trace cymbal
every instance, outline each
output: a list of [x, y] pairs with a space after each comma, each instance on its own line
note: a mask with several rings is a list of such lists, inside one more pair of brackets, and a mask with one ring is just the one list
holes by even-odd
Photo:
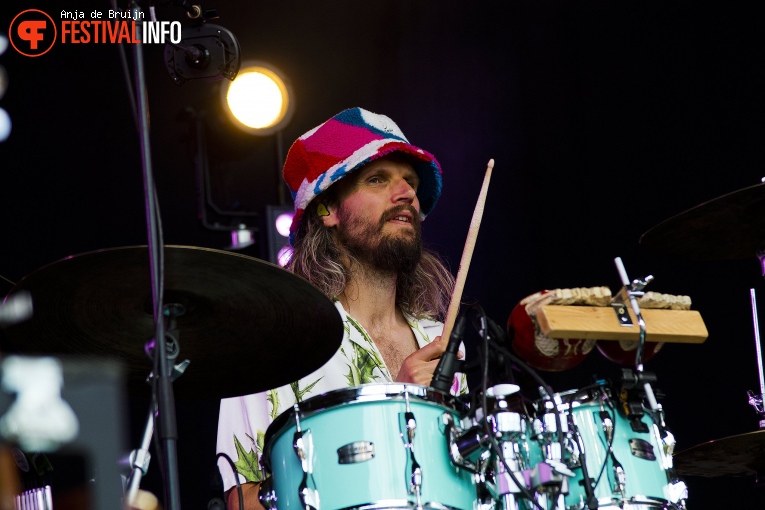
[[678, 474], [686, 476], [700, 476], [707, 477], [762, 475], [765, 471], [765, 430], [760, 430], [753, 432], [731, 436], [701, 444], [674, 454], [673, 462]]
[[[275, 265], [244, 255], [212, 249], [183, 246], [164, 246], [164, 305], [180, 304], [185, 312], [176, 319], [180, 349], [175, 364], [189, 358], [190, 366], [172, 385], [176, 398], [222, 398], [259, 392], [293, 382], [319, 368], [338, 350], [343, 336], [342, 322], [333, 302], [307, 281]], [[38, 269], [18, 282], [9, 295], [23, 290], [31, 293], [34, 307], [32, 319], [7, 327], [0, 350], [3, 354], [58, 355], [73, 357], [111, 357], [121, 360], [126, 366], [128, 375], [127, 388], [130, 395], [149, 396], [151, 387], [145, 382], [152, 370], [152, 362], [143, 349], [154, 336], [153, 301], [150, 282], [149, 252], [145, 245], [102, 250], [71, 256]]]
[[741, 259], [757, 256], [757, 251], [765, 247], [765, 184], [757, 184], [719, 197], [698, 205], [660, 223], [643, 234], [639, 243], [649, 250], [668, 255], [701, 260]]

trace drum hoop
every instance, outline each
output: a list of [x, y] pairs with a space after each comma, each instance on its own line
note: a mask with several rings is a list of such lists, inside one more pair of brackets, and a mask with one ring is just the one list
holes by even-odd
[[[432, 403], [449, 408], [463, 416], [468, 410], [467, 404], [446, 392], [427, 386], [405, 383], [369, 383], [357, 386], [329, 391], [309, 398], [297, 404], [300, 411], [299, 416], [301, 420], [317, 412], [358, 403], [379, 402], [393, 400], [404, 400], [405, 391], [415, 401]], [[281, 435], [285, 428], [294, 424], [295, 411], [292, 407], [280, 413], [267, 428], [264, 438], [264, 447], [262, 461], [270, 471], [269, 459], [273, 438]]]

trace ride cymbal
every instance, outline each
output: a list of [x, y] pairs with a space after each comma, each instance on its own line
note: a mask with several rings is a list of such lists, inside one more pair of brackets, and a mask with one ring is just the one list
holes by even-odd
[[[225, 251], [185, 246], [164, 246], [164, 305], [184, 312], [176, 319], [180, 350], [175, 363], [188, 359], [191, 365], [172, 385], [177, 398], [222, 398], [258, 392], [293, 382], [321, 367], [339, 348], [343, 334], [342, 322], [333, 302], [307, 281], [277, 266], [261, 260]], [[146, 380], [152, 370], [152, 362], [144, 351], [146, 343], [154, 337], [153, 302], [150, 281], [149, 252], [145, 245], [102, 250], [71, 256], [43, 267], [23, 278], [8, 295], [23, 291], [31, 292], [34, 306], [32, 319], [6, 328], [0, 352], [4, 354], [49, 355], [117, 358], [127, 366], [129, 394], [141, 396], [151, 393]]]
[[757, 252], [765, 247], [765, 184], [757, 184], [719, 197], [701, 204], [664, 221], [647, 231], [641, 236], [640, 244], [649, 250], [668, 255], [704, 260], [742, 259], [757, 256]]
[[675, 454], [673, 458], [674, 467], [681, 476], [698, 476], [709, 477], [762, 475], [765, 471], [765, 429], [752, 432], [728, 437], [703, 443]]

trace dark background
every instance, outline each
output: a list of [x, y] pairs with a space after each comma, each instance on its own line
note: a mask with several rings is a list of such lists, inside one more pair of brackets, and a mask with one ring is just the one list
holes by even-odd
[[[220, 126], [211, 137], [211, 165], [221, 168], [221, 196], [258, 212], [279, 203], [278, 164], [293, 139], [347, 107], [360, 106], [392, 117], [412, 142], [436, 154], [444, 170], [444, 191], [439, 203], [424, 225], [425, 242], [444, 256], [456, 274], [470, 221], [489, 157], [497, 161], [463, 297], [480, 303], [494, 321], [504, 324], [512, 308], [524, 297], [542, 289], [606, 285], [615, 293], [621, 285], [613, 260], [621, 256], [631, 277], [655, 276], [648, 290], [690, 296], [710, 332], [707, 342], [698, 345], [668, 344], [645, 368], [656, 373], [668, 424], [681, 450], [712, 440], [757, 430], [757, 415], [747, 401], [747, 391], [760, 388], [748, 289], [763, 290], [757, 256], [705, 261], [693, 259], [694, 248], [719, 243], [718, 238], [696, 239], [683, 257], [641, 247], [640, 236], [661, 222], [699, 204], [759, 183], [763, 176], [765, 61], [762, 19], [750, 3], [649, 2], [388, 2], [320, 1], [241, 2], [209, 0], [201, 6], [219, 11], [216, 23], [230, 29], [242, 46], [242, 58], [268, 61], [289, 76], [296, 98], [295, 116], [283, 132], [283, 148], [278, 152], [277, 137], [246, 137]], [[98, 249], [147, 244], [140, 148], [116, 45], [57, 45], [45, 56], [27, 59], [10, 48], [0, 58], [11, 83], [0, 104], [12, 117], [13, 133], [0, 147], [0, 274], [15, 282], [39, 268], [64, 257]], [[228, 233], [204, 228], [199, 221], [189, 125], [182, 111], [215, 111], [218, 83], [196, 81], [176, 86], [165, 68], [162, 45], [144, 47], [151, 120], [151, 150], [166, 243], [223, 249], [230, 241]], [[185, 509], [206, 508], [214, 464], [217, 402], [179, 401], [178, 406], [180, 483]], [[726, 507], [761, 508], [764, 497], [753, 477], [693, 477], [688, 477], [691, 510]], [[620, 369], [595, 351], [581, 364], [565, 373], [543, 374], [557, 392], [582, 387], [596, 377], [613, 377]], [[4, 31], [14, 15], [26, 8], [44, 9], [58, 21], [59, 10], [109, 10], [108, 1], [35, 2], [3, 2], [0, 17]], [[129, 447], [137, 449], [146, 411], [139, 397], [129, 399]], [[159, 5], [158, 20], [187, 20], [178, 6]], [[145, 488], [161, 494], [156, 458], [145, 480]], [[262, 243], [241, 252], [264, 258]], [[258, 359], [252, 359], [243, 369], [258, 371]]]

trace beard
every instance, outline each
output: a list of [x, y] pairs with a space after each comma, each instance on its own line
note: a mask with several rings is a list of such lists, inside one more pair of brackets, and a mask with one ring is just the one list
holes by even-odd
[[[339, 211], [342, 227], [338, 229], [338, 239], [341, 245], [347, 249], [350, 255], [381, 272], [393, 272], [407, 274], [413, 272], [419, 264], [422, 254], [422, 247], [420, 218], [415, 209], [409, 205], [401, 205], [395, 207], [383, 215], [378, 223], [374, 224], [370, 221], [357, 218], [352, 220], [343, 210]], [[403, 211], [408, 211], [413, 215], [412, 222], [413, 232], [399, 232], [392, 234], [383, 234], [385, 223]]]

